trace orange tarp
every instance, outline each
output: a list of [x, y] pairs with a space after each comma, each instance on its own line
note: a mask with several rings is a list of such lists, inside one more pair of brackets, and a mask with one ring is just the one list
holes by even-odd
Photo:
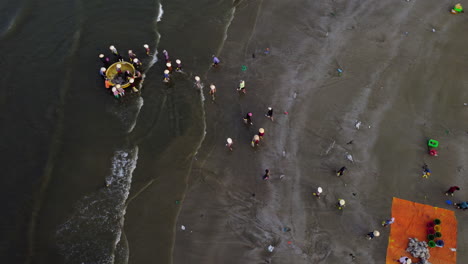
[[451, 248], [456, 248], [457, 234], [457, 221], [453, 211], [400, 199], [394, 197], [392, 205], [392, 217], [395, 217], [395, 223], [391, 225], [391, 229], [387, 251], [386, 264], [395, 264], [398, 259], [403, 256], [411, 257], [414, 264], [420, 260], [413, 257], [406, 251], [410, 237], [419, 239], [421, 241], [427, 241], [427, 224], [437, 218], [441, 220], [441, 227], [442, 239], [446, 245], [442, 248], [435, 247], [429, 249], [430, 255], [429, 261], [433, 264], [456, 264], [456, 252], [452, 251]]

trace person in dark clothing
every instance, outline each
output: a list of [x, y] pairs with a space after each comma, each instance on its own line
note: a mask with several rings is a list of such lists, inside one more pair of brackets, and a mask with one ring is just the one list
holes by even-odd
[[266, 113], [265, 116], [273, 121], [273, 109], [272, 107], [268, 107], [267, 115]]
[[265, 171], [265, 175], [263, 176], [263, 180], [268, 180], [270, 175], [269, 172], [270, 174], [269, 169], [266, 169]]
[[446, 196], [450, 195], [453, 196], [454, 192], [460, 190], [460, 187], [456, 186], [453, 186], [451, 187], [447, 190], [445, 194]]
[[253, 114], [250, 112], [248, 113], [247, 113], [244, 119], [245, 124], [248, 124], [253, 125], [253, 123], [251, 119], [251, 118]]
[[344, 166], [337, 171], [337, 176], [341, 176], [345, 174], [343, 173], [348, 169]]

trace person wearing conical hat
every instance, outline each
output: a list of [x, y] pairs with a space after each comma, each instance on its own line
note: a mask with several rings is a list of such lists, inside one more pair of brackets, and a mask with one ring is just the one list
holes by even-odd
[[164, 72], [164, 82], [167, 82], [165, 83], [169, 82], [170, 78], [169, 72], [170, 74], [170, 72], [167, 68]]
[[122, 73], [122, 65], [121, 64], [117, 64], [116, 67], [117, 73], [120, 74]]
[[115, 87], [112, 88], [112, 92], [114, 96], [114, 97], [118, 99], [119, 97], [119, 93]]
[[106, 68], [105, 67], [101, 67], [100, 70], [100, 74], [105, 80], [106, 78]]
[[376, 237], [379, 237], [380, 236], [380, 232], [376, 230], [375, 230], [371, 232], [369, 232], [366, 236], [368, 240], [370, 240]]
[[121, 97], [123, 97], [125, 94], [125, 92], [123, 88], [122, 89], [120, 84], [117, 84], [115, 87]]
[[128, 53], [130, 61], [132, 61], [135, 57], [136, 59], [136, 55], [135, 52], [134, 54], [132, 50], [128, 50]]
[[265, 130], [262, 128], [260, 128], [259, 131], [258, 136], [259, 134], [260, 139], [263, 139], [264, 133], [265, 135]]
[[258, 135], [254, 135], [254, 136], [251, 142], [251, 146], [254, 147], [258, 146], [260, 141], [260, 139]]
[[213, 84], [210, 85], [210, 89], [209, 93], [212, 97], [212, 100], [215, 101], [216, 88], [217, 87]]
[[233, 140], [231, 138], [227, 138], [227, 142], [226, 147], [231, 151], [233, 151], [232, 144], [233, 146]]
[[337, 206], [339, 210], [343, 209], [345, 207], [346, 203], [344, 199], [338, 199], [338, 201]]
[[464, 13], [464, 11], [462, 5], [459, 3], [458, 3], [452, 8], [451, 13], [454, 14]]
[[104, 67], [108, 67], [110, 64], [110, 59], [103, 54], [99, 54], [99, 57], [102, 62], [104, 66]]
[[148, 55], [150, 55], [150, 49], [148, 44], [144, 44], [143, 47], [145, 48], [147, 56]]
[[109, 48], [113, 54], [117, 57], [118, 61], [123, 61], [123, 59], [121, 55], [120, 55], [115, 47], [116, 46], [111, 45]]
[[133, 92], [137, 92], [139, 91], [136, 87], [135, 79], [133, 78], [129, 78], [130, 87], [132, 88]]
[[199, 76], [196, 76], [194, 77], [196, 86], [200, 89], [202, 88], [201, 80]]
[[169, 55], [167, 51], [165, 50], [162, 51], [162, 52], [164, 56], [166, 62], [170, 61], [169, 60]]
[[321, 187], [318, 187], [316, 192], [313, 193], [314, 197], [315, 195], [319, 200], [320, 198], [320, 196], [323, 191]]
[[134, 58], [132, 61], [132, 63], [136, 66], [134, 67], [138, 68], [143, 65], [142, 64], [142, 63], [138, 58]]
[[268, 107], [267, 109], [267, 113], [264, 115], [272, 121], [273, 121], [273, 109], [272, 107]]
[[176, 60], [176, 70], [177, 72], [181, 72], [182, 70], [181, 60], [177, 59]]
[[170, 71], [171, 73], [173, 69], [172, 66], [171, 62], [167, 62], [166, 65], [166, 69]]

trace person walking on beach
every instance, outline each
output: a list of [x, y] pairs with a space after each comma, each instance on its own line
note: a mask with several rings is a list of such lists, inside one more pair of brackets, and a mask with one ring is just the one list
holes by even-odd
[[390, 219], [386, 220], [382, 222], [382, 226], [385, 227], [394, 223], [395, 222], [395, 218], [393, 217]]
[[212, 97], [212, 100], [215, 101], [215, 98], [216, 88], [214, 84], [212, 84], [210, 85], [210, 89], [209, 93]]
[[142, 66], [142, 65], [141, 61], [137, 58], [134, 58], [132, 62], [136, 69], [137, 68], [138, 68]]
[[248, 112], [243, 120], [244, 120], [244, 123], [247, 124], [253, 125], [253, 123], [251, 119], [251, 118], [253, 114], [250, 112]]
[[167, 51], [166, 50], [162, 50], [164, 51], [162, 52], [164, 56], [166, 62], [169, 62], [169, 55]]
[[273, 121], [273, 111], [272, 107], [268, 107], [267, 109], [268, 109], [267, 113], [264, 115], [272, 121]]
[[243, 92], [244, 94], [246, 93], [245, 86], [245, 82], [244, 80], [240, 80], [239, 86], [237, 90], [239, 92]]
[[199, 76], [196, 76], [194, 77], [196, 86], [200, 89], [202, 89], [202, 87], [201, 80]]
[[217, 67], [220, 62], [220, 60], [214, 55], [212, 55], [213, 59], [213, 62], [212, 67]]
[[344, 174], [347, 169], [344, 165], [343, 167], [342, 167], [336, 172], [337, 176], [341, 176], [344, 175]]
[[265, 131], [262, 127], [261, 129], [260, 127], [258, 135], [260, 139], [263, 139], [264, 133], [265, 135]]
[[170, 71], [171, 73], [173, 69], [172, 67], [172, 64], [169, 62], [167, 62], [166, 65], [166, 69]]
[[337, 206], [339, 210], [340, 210], [344, 209], [345, 205], [346, 204], [344, 199], [338, 199], [338, 201]]
[[455, 191], [461, 190], [459, 189], [461, 188], [457, 186], [453, 186], [451, 187], [447, 190], [445, 194], [446, 196], [450, 195], [453, 196]]
[[176, 60], [176, 72], [181, 72], [182, 70], [181, 60], [177, 59]]
[[123, 61], [123, 59], [121, 55], [120, 55], [115, 47], [116, 46], [111, 45], [109, 48], [113, 54], [117, 57], [118, 61]]
[[320, 198], [320, 196], [322, 192], [323, 191], [321, 187], [318, 187], [316, 192], [313, 193], [314, 197], [315, 195], [319, 200]]
[[146, 55], [148, 55], [149, 57], [150, 53], [150, 49], [148, 44], [144, 44], [143, 47], [144, 47], [146, 51]]
[[233, 146], [233, 140], [231, 138], [227, 138], [227, 142], [226, 147], [231, 151], [233, 151], [232, 144]]
[[265, 175], [262, 177], [264, 181], [265, 180], [269, 180], [270, 176], [270, 172], [269, 169], [266, 169], [265, 171]]
[[251, 146], [254, 147], [258, 146], [260, 141], [260, 139], [258, 135], [254, 135], [254, 136], [251, 142]]
[[170, 71], [166, 69], [164, 72], [164, 79], [163, 81], [167, 83], [168, 82], [170, 81], [170, 73], [169, 75]]
[[369, 232], [366, 236], [368, 240], [370, 240], [376, 237], [379, 237], [380, 236], [380, 232], [376, 230], [372, 231], [374, 232]]

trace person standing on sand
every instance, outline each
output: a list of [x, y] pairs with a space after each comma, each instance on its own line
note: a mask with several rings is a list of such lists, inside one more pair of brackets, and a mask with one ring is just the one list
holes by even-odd
[[128, 50], [128, 51], [129, 60], [132, 61], [135, 57], [136, 59], [136, 55], [135, 52], [134, 54], [132, 50]]
[[210, 85], [210, 89], [209, 93], [212, 97], [212, 100], [215, 101], [215, 98], [216, 88], [214, 84], [212, 84]]
[[313, 193], [314, 197], [315, 195], [319, 200], [320, 198], [320, 196], [322, 192], [323, 191], [321, 187], [318, 187], [316, 192]]
[[200, 77], [198, 76], [196, 76], [194, 77], [196, 86], [200, 89], [202, 88], [201, 81]]
[[181, 60], [177, 59], [176, 60], [176, 72], [181, 72], [182, 70]]
[[106, 76], [106, 68], [105, 67], [101, 67], [100, 72], [100, 74], [103, 78], [104, 79], [108, 78]]
[[345, 174], [343, 173], [348, 169], [344, 166], [341, 168], [336, 172], [337, 176], [341, 176]]
[[244, 94], [246, 93], [245, 86], [245, 82], [244, 80], [240, 80], [239, 86], [237, 90], [239, 92], [243, 92]]
[[346, 204], [344, 199], [338, 199], [338, 201], [337, 206], [339, 210], [340, 210], [344, 209], [345, 205]]
[[266, 114], [264, 115], [272, 121], [273, 121], [273, 111], [272, 107], [268, 107], [268, 110]]
[[251, 119], [251, 117], [254, 115], [250, 112], [246, 114], [245, 118], [243, 118], [245, 124], [248, 124], [253, 125], [253, 123]]
[[231, 151], [233, 151], [232, 144], [233, 146], [233, 140], [231, 138], [227, 138], [227, 142], [226, 147]]
[[394, 223], [395, 222], [395, 218], [393, 217], [390, 219], [386, 220], [382, 222], [382, 226], [385, 227]]
[[447, 190], [445, 194], [446, 196], [450, 195], [453, 196], [455, 191], [461, 190], [459, 189], [461, 188], [457, 186], [453, 186], [451, 187]]
[[269, 169], [266, 169], [265, 171], [265, 175], [262, 177], [264, 181], [265, 180], [269, 180], [270, 174]]
[[254, 147], [258, 146], [260, 141], [260, 139], [258, 135], [254, 135], [254, 136], [251, 142], [251, 146]]
[[374, 232], [369, 232], [366, 236], [368, 240], [370, 240], [376, 237], [379, 237], [380, 236], [380, 232], [376, 230], [372, 231]]

